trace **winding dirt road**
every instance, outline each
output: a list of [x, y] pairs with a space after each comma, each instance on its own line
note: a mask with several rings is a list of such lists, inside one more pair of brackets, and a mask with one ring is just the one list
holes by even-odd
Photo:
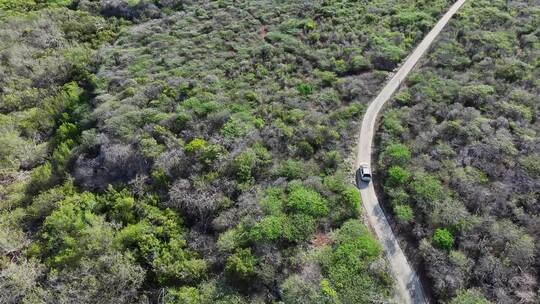
[[[372, 183], [368, 184], [359, 182], [358, 186], [360, 190], [363, 204], [370, 225], [384, 248], [385, 253], [395, 277], [396, 285], [400, 303], [430, 303], [415, 272], [408, 262], [380, 206]], [[369, 106], [363, 118], [357, 150], [355, 168], [359, 167], [361, 163], [371, 164], [372, 144], [378, 115], [385, 104], [391, 97], [419, 60], [426, 52], [448, 22], [467, 0], [458, 0], [442, 17], [435, 26], [426, 36]]]

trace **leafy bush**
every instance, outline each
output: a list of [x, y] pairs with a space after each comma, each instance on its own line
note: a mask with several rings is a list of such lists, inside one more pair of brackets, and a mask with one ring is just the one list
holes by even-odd
[[371, 65], [369, 61], [367, 59], [360, 55], [352, 57], [350, 65], [352, 66], [350, 68], [352, 72], [362, 72], [367, 71], [371, 69]]
[[277, 169], [276, 175], [280, 176], [285, 177], [289, 180], [299, 179], [304, 177], [306, 174], [306, 170], [307, 172], [305, 165], [302, 161], [292, 160], [294, 159], [289, 159], [282, 162]]
[[365, 271], [370, 264], [380, 257], [382, 250], [380, 246], [369, 234], [367, 230], [362, 224], [355, 220], [349, 220], [336, 232], [334, 239], [335, 243], [334, 248], [327, 248], [322, 252], [320, 256], [323, 272], [328, 278], [329, 283], [327, 287], [335, 290], [339, 300], [345, 303], [369, 303], [370, 299], [375, 294], [365, 293], [367, 286], [376, 286], [376, 289], [369, 292], [386, 293], [387, 284], [371, 277], [367, 276]]
[[450, 302], [450, 304], [490, 304], [491, 302], [486, 299], [482, 294], [482, 293], [477, 290], [473, 289], [468, 289], [470, 290], [465, 290], [459, 291], [457, 296], [453, 298]]
[[285, 228], [289, 228], [288, 225], [289, 225], [287, 216], [283, 214], [279, 215], [271, 215], [263, 218], [263, 219], [256, 223], [254, 227], [250, 230], [250, 234], [251, 238], [255, 241], [274, 241], [284, 236], [284, 232]]
[[443, 228], [437, 228], [433, 236], [433, 244], [440, 249], [449, 250], [453, 247], [454, 243], [454, 236], [447, 229]]
[[440, 201], [444, 199], [445, 193], [444, 189], [439, 180], [438, 180], [432, 176], [425, 174], [416, 177], [410, 185], [413, 193], [413, 198], [420, 203], [425, 204], [429, 204]]
[[234, 276], [234, 278], [242, 280], [247, 280], [251, 278], [254, 274], [256, 259], [252, 254], [250, 249], [248, 248], [246, 249], [239, 249], [232, 255], [228, 257], [225, 268], [227, 272]]
[[388, 169], [388, 173], [387, 184], [390, 187], [394, 187], [401, 186], [405, 185], [408, 181], [410, 179], [411, 175], [408, 170], [398, 166], [393, 166]]
[[414, 212], [410, 206], [406, 205], [395, 205], [394, 208], [394, 212], [399, 221], [403, 222], [404, 223], [410, 223], [414, 218]]
[[297, 186], [292, 189], [288, 197], [288, 200], [286, 205], [289, 209], [307, 214], [307, 215], [318, 216], [323, 216], [327, 215], [329, 211], [328, 202], [318, 193], [312, 190], [307, 189], [303, 186]]
[[312, 85], [304, 83], [297, 86], [297, 91], [303, 95], [308, 95], [312, 93], [313, 91]]
[[402, 144], [389, 144], [384, 150], [381, 154], [380, 161], [382, 165], [387, 166], [402, 166], [407, 164], [411, 159], [411, 153], [408, 147]]

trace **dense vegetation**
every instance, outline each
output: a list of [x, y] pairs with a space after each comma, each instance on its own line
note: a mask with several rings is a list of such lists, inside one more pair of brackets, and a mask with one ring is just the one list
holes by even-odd
[[[392, 285], [380, 247], [357, 218], [361, 201], [348, 176], [349, 168], [344, 160], [354, 146], [354, 133], [365, 106], [387, 76], [448, 6], [447, 1], [288, 1], [58, 0], [0, 0], [0, 303], [261, 303], [279, 301], [290, 303], [360, 303], [385, 302], [392, 296]], [[448, 244], [441, 233], [441, 247]], [[477, 296], [473, 291], [461, 296]]]
[[536, 1], [470, 1], [456, 19], [451, 22], [417, 72], [411, 76], [384, 115], [381, 126], [379, 172], [384, 173], [383, 187], [389, 210], [393, 210], [398, 229], [412, 241], [409, 249], [411, 257], [416, 255], [422, 261], [435, 296], [443, 302], [457, 294], [457, 303], [536, 303], [540, 300], [539, 294], [540, 204], [540, 141], [539, 137], [540, 55], [540, 4]]

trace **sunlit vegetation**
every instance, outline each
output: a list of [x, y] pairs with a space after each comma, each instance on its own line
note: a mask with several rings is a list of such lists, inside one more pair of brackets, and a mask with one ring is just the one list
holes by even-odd
[[382, 119], [381, 130], [381, 151], [378, 162], [386, 201], [396, 220], [399, 230], [413, 242], [411, 256], [418, 257], [418, 249], [429, 280], [437, 300], [453, 303], [538, 303], [540, 224], [539, 193], [540, 143], [539, 139], [540, 89], [540, 5], [534, 1], [470, 1], [446, 29], [421, 66], [407, 81]]
[[[288, 1], [48, 0], [0, 1], [0, 302], [5, 303], [308, 303], [379, 303], [392, 299], [392, 282], [379, 245], [360, 220], [361, 199], [350, 178], [350, 165], [345, 162], [354, 146], [355, 131], [367, 104], [385, 80], [448, 6], [450, 1]], [[415, 155], [406, 145], [397, 144], [385, 150], [384, 164], [394, 167], [392, 185], [418, 184], [417, 196], [429, 201], [432, 189], [442, 188], [436, 195], [446, 195], [443, 184], [426, 174], [424, 181], [415, 180], [404, 171]], [[499, 63], [497, 72], [510, 79], [521, 77], [517, 62]], [[489, 99], [493, 92], [487, 87], [471, 88], [469, 95]], [[399, 209], [404, 222], [410, 222], [415, 215], [404, 200]], [[511, 110], [531, 120], [534, 116], [515, 101]], [[463, 291], [462, 297], [477, 297], [476, 291]], [[521, 163], [534, 163], [535, 158], [521, 158]], [[412, 95], [404, 95], [403, 104], [411, 102]], [[440, 246], [450, 247], [443, 237]]]

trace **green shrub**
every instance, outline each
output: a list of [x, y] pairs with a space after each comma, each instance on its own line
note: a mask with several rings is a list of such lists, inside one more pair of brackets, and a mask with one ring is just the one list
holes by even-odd
[[285, 177], [289, 180], [299, 179], [305, 177], [309, 171], [307, 171], [304, 162], [291, 159], [283, 161], [279, 165], [276, 171], [277, 176]]
[[317, 70], [315, 73], [316, 76], [320, 78], [323, 86], [331, 86], [335, 83], [336, 83], [338, 79], [336, 74], [334, 72], [328, 71], [321, 71]]
[[535, 154], [531, 155], [525, 156], [520, 159], [520, 162], [523, 167], [527, 173], [531, 175], [532, 177], [536, 178], [540, 177], [540, 154]]
[[75, 194], [75, 187], [72, 180], [69, 180], [62, 185], [52, 188], [40, 193], [32, 198], [32, 202], [26, 209], [27, 215], [36, 220], [42, 220], [53, 212], [58, 207], [58, 203], [64, 199], [64, 197], [69, 196]]
[[352, 57], [350, 64], [350, 70], [353, 72], [360, 72], [369, 71], [371, 68], [371, 64], [368, 59], [367, 59], [363, 56], [359, 55]]
[[322, 281], [321, 279], [320, 286], [321, 290], [324, 295], [332, 299], [337, 299], [337, 294], [336, 290], [333, 289], [329, 280], [325, 279], [323, 279]]
[[180, 289], [175, 289], [169, 288], [165, 297], [165, 304], [200, 304], [203, 298], [200, 292], [197, 288], [184, 286], [179, 288]]
[[304, 140], [301, 141], [296, 144], [298, 151], [298, 155], [307, 159], [311, 158], [315, 153], [315, 149], [314, 148], [308, 141]]
[[284, 230], [286, 226], [288, 220], [285, 214], [279, 215], [272, 215], [265, 217], [261, 220], [255, 224], [255, 225], [250, 231], [250, 236], [253, 240], [257, 242], [264, 241], [275, 241], [284, 236]]
[[[158, 280], [162, 284], [169, 284], [172, 282], [181, 282], [186, 283], [197, 282], [206, 276], [208, 268], [206, 261], [202, 259], [197, 259], [194, 254], [186, 250], [186, 242], [182, 239], [171, 239], [169, 242], [158, 247], [152, 249], [153, 259], [151, 263]], [[149, 246], [143, 243], [142, 242], [141, 246]]]
[[74, 265], [86, 256], [95, 256], [112, 245], [113, 235], [113, 231], [103, 218], [91, 211], [91, 207], [96, 204], [96, 199], [94, 195], [87, 193], [75, 196], [68, 198], [60, 204], [60, 208], [54, 211], [44, 222], [43, 227], [40, 233], [41, 247], [41, 253], [45, 255], [47, 264], [51, 267], [58, 268], [62, 268]]
[[450, 250], [453, 247], [454, 243], [454, 237], [451, 232], [444, 228], [437, 228], [433, 236], [433, 242], [434, 246], [440, 249], [446, 250]]
[[158, 157], [165, 149], [166, 148], [162, 145], [158, 144], [158, 143], [154, 138], [150, 137], [144, 137], [139, 140], [139, 146], [142, 154], [146, 157], [152, 159]]
[[354, 103], [348, 106], [342, 107], [333, 113], [332, 114], [333, 118], [335, 119], [347, 121], [352, 119], [360, 115], [362, 111], [362, 107], [359, 105]]
[[323, 168], [325, 173], [327, 174], [331, 174], [337, 170], [339, 165], [343, 162], [343, 158], [340, 152], [335, 150], [330, 151], [326, 152], [323, 155]]
[[369, 276], [366, 272], [370, 264], [381, 256], [382, 250], [381, 246], [371, 237], [367, 229], [357, 220], [348, 220], [334, 235], [335, 244], [333, 248], [326, 248], [320, 253], [319, 258], [323, 273], [337, 293], [338, 299], [343, 303], [369, 303], [371, 295], [367, 293], [372, 292], [379, 295], [387, 293], [389, 289], [385, 284]]
[[304, 118], [305, 114], [301, 109], [292, 109], [286, 113], [286, 116], [284, 117], [284, 121], [291, 124], [296, 124], [298, 123]]
[[238, 227], [230, 229], [219, 235], [218, 241], [217, 242], [217, 246], [220, 251], [229, 252], [233, 251], [239, 247], [245, 244], [247, 240], [247, 234], [244, 230], [243, 225], [236, 226]]
[[77, 126], [76, 125], [72, 123], [64, 122], [58, 128], [56, 132], [55, 139], [58, 142], [63, 142], [67, 140], [75, 140], [78, 136], [79, 131]]
[[135, 202], [126, 190], [118, 192], [110, 190], [107, 195], [99, 198], [101, 208], [108, 213], [108, 217], [116, 219], [120, 222], [131, 222], [118, 231], [115, 240], [118, 247], [124, 250], [129, 249], [136, 258], [147, 263], [152, 274], [160, 284], [170, 284], [174, 282], [185, 284], [197, 282], [205, 277], [207, 273], [207, 263], [203, 259], [199, 259], [195, 253], [190, 251], [182, 235], [182, 221], [176, 212], [169, 209], [162, 210], [148, 203], [156, 203], [151, 200]]
[[332, 65], [333, 71], [339, 75], [343, 75], [347, 72], [348, 68], [347, 63], [342, 59], [336, 59], [334, 58], [332, 62]]
[[523, 79], [527, 74], [530, 68], [527, 64], [519, 60], [515, 59], [506, 59], [504, 60], [498, 61], [496, 65], [495, 72], [496, 77], [501, 78], [505, 80], [510, 82], [514, 82]]
[[412, 100], [412, 96], [409, 90], [402, 90], [394, 97], [395, 101], [399, 103], [401, 105], [409, 105]]
[[192, 121], [192, 117], [189, 113], [185, 112], [179, 112], [174, 120], [174, 122], [173, 129], [178, 132], [179, 131], [184, 130], [187, 125], [187, 124], [191, 119]]
[[412, 209], [409, 205], [394, 205], [393, 209], [399, 221], [403, 223], [410, 223], [414, 218], [414, 213]]
[[235, 174], [238, 180], [243, 183], [252, 181], [252, 169], [254, 168], [256, 160], [256, 154], [251, 150], [246, 150], [240, 154], [234, 159], [233, 166]]
[[283, 230], [284, 237], [289, 241], [295, 243], [299, 243], [305, 241], [315, 232], [317, 225], [316, 220], [312, 216], [304, 214], [298, 213], [292, 215], [288, 217]]
[[360, 207], [361, 199], [360, 194], [357, 188], [349, 185], [343, 191], [341, 196], [346, 205], [350, 208], [354, 210], [358, 210]]
[[450, 302], [450, 304], [491, 304], [491, 302], [487, 300], [484, 296], [479, 290], [473, 289], [469, 289], [467, 290], [462, 290], [458, 291], [457, 296], [454, 297]]
[[383, 166], [401, 166], [405, 165], [409, 163], [411, 159], [411, 153], [408, 147], [402, 144], [397, 143], [395, 144], [391, 144], [385, 147], [385, 148], [381, 154], [380, 161]]
[[54, 164], [55, 168], [58, 172], [63, 172], [66, 168], [67, 165], [71, 158], [72, 154], [72, 147], [74, 146], [74, 142], [72, 140], [68, 140], [59, 144], [54, 150], [52, 156], [52, 163]]
[[243, 281], [250, 279], [254, 274], [256, 259], [252, 254], [251, 249], [247, 248], [245, 249], [239, 249], [232, 255], [227, 258], [227, 261], [225, 266], [225, 270], [236, 279], [239, 279]]
[[203, 151], [206, 147], [207, 149], [208, 144], [206, 140], [198, 138], [195, 138], [189, 143], [185, 146], [185, 149], [187, 152], [194, 153], [201, 151]]
[[36, 192], [42, 189], [47, 187], [52, 181], [53, 173], [51, 162], [47, 162], [42, 165], [37, 167], [32, 171], [31, 176], [31, 180], [30, 187], [31, 191]]
[[301, 212], [308, 215], [316, 216], [324, 216], [328, 214], [329, 210], [328, 206], [328, 202], [318, 193], [312, 190], [307, 189], [303, 186], [299, 186], [292, 190], [288, 197], [287, 206], [289, 209], [297, 212]]
[[[241, 114], [236, 114], [225, 123], [220, 131], [223, 136], [227, 138], [235, 138], [242, 137], [248, 134], [253, 131], [255, 126], [253, 122], [257, 119], [246, 113]], [[259, 120], [259, 126], [261, 123]], [[264, 121], [262, 123], [264, 126]]]
[[262, 208], [267, 214], [277, 214], [283, 212], [284, 202], [286, 200], [286, 196], [283, 189], [275, 187], [270, 187], [265, 190], [263, 197], [259, 200], [259, 204]]
[[259, 144], [256, 144], [252, 147], [247, 149], [238, 155], [233, 161], [233, 170], [236, 177], [239, 182], [244, 183], [250, 183], [253, 181], [253, 177], [254, 169], [258, 167], [260, 173], [262, 167], [270, 163], [271, 159], [271, 154], [267, 151], [265, 147]]
[[391, 200], [392, 204], [392, 205], [396, 205], [407, 204], [409, 201], [409, 195], [404, 189], [400, 187], [394, 188], [395, 187], [390, 188], [386, 187], [385, 191]]
[[410, 178], [411, 177], [409, 171], [401, 167], [397, 166], [392, 166], [388, 171], [388, 177], [386, 183], [387, 186], [392, 187], [402, 186], [406, 184]]
[[313, 91], [313, 89], [311, 85], [306, 83], [303, 83], [297, 86], [297, 88], [298, 92], [303, 95], [310, 95]]
[[310, 19], [307, 19], [303, 21], [303, 28], [306, 30], [310, 31], [315, 29], [317, 24], [316, 23], [314, 20]]
[[182, 106], [188, 109], [191, 109], [196, 115], [201, 116], [205, 116], [212, 112], [213, 112], [220, 108], [220, 104], [215, 101], [209, 100], [202, 100], [198, 98], [194, 97], [193, 97], [186, 100], [182, 103]]
[[427, 174], [416, 176], [414, 181], [410, 184], [413, 194], [413, 198], [418, 202], [425, 204], [432, 204], [439, 201], [443, 200], [446, 194], [444, 189], [442, 185], [439, 180], [432, 176]]
[[493, 86], [487, 85], [481, 84], [483, 85], [471, 85], [463, 87], [460, 91], [459, 97], [465, 102], [470, 103], [477, 105], [481, 105], [488, 101], [488, 99], [496, 92]]
[[388, 110], [384, 115], [382, 124], [384, 129], [384, 130], [394, 137], [399, 137], [405, 130], [401, 122], [399, 110]]
[[209, 144], [205, 139], [195, 138], [186, 145], [185, 148], [186, 152], [196, 155], [201, 162], [207, 165], [211, 164], [227, 151], [219, 144]]

